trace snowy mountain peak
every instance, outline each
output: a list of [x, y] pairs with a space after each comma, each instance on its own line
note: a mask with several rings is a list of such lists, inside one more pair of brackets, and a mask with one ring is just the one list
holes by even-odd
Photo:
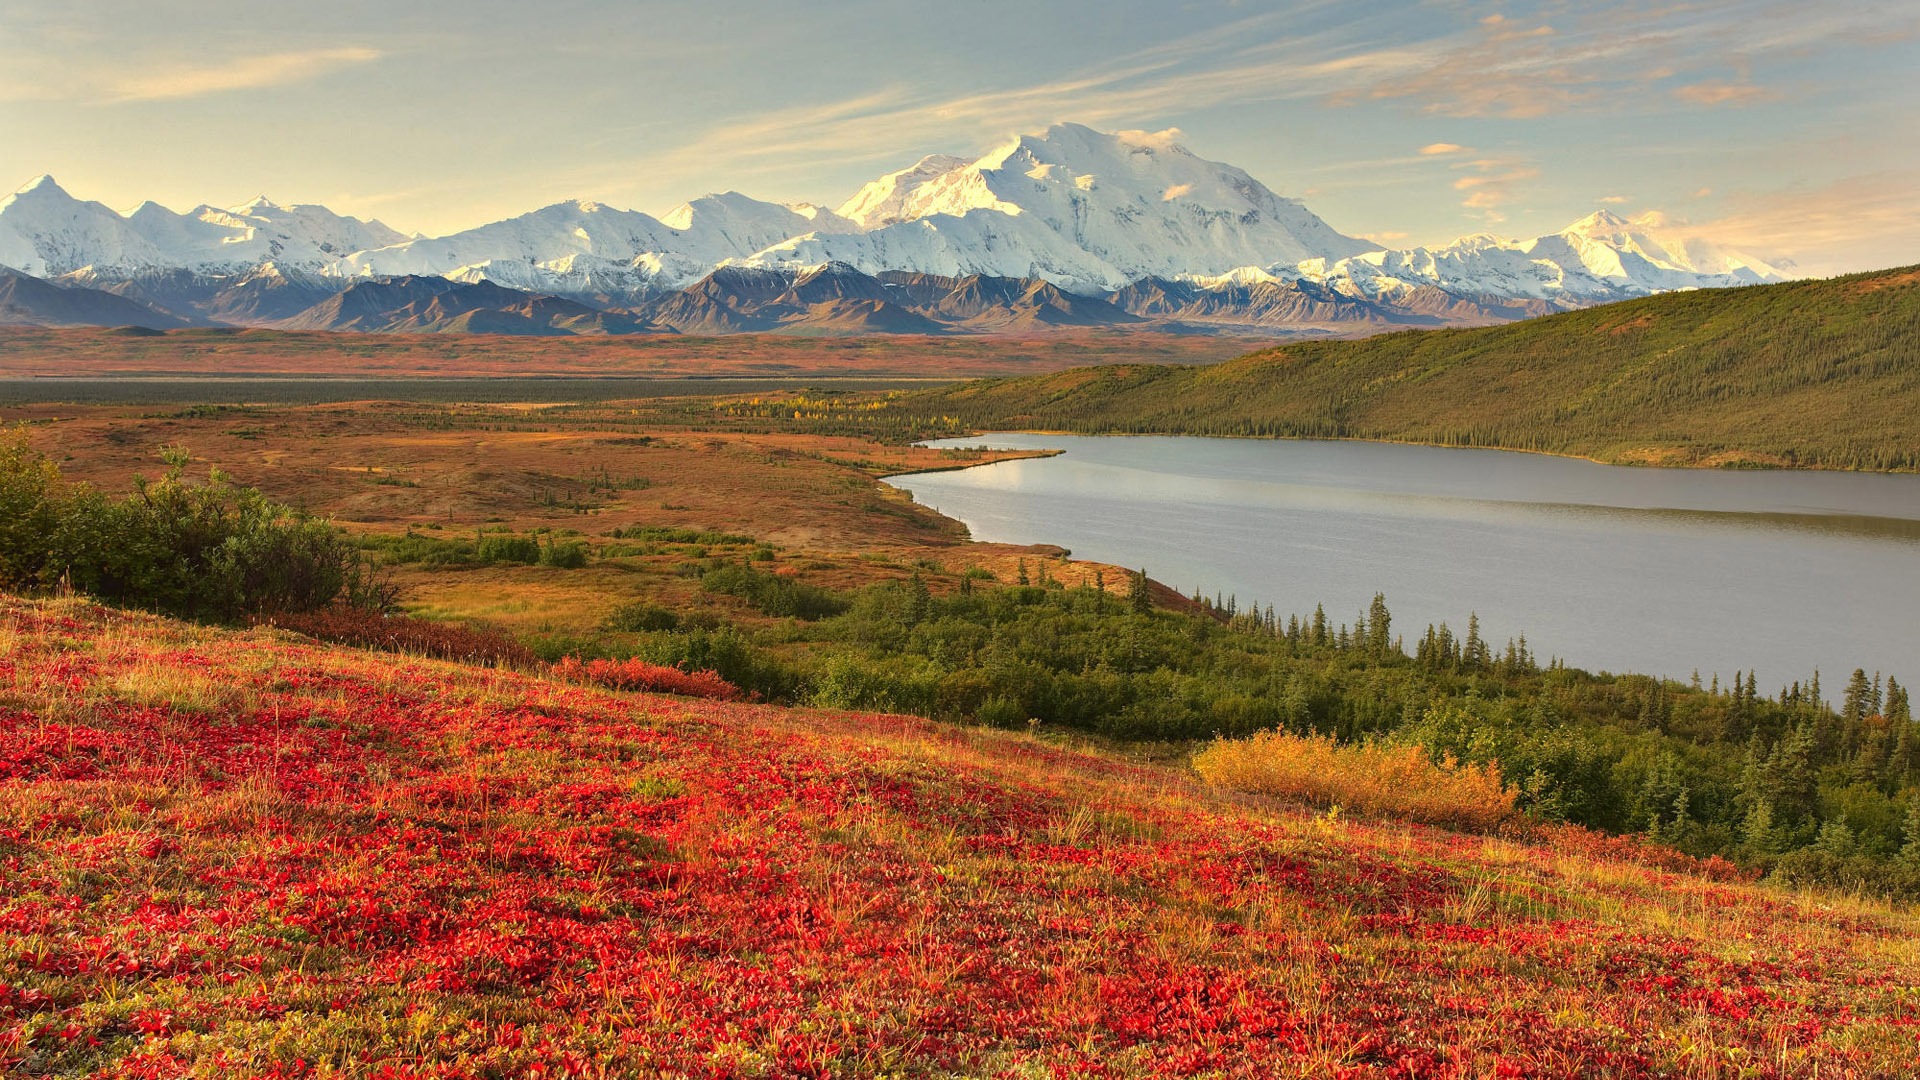
[[317, 272], [348, 253], [398, 242], [405, 237], [377, 221], [365, 222], [312, 205], [280, 206], [263, 197], [227, 210], [204, 205], [179, 215], [149, 199], [123, 215], [99, 203], [75, 200], [49, 177], [42, 177], [0, 201], [0, 262], [41, 276], [56, 276], [87, 269], [96, 275], [128, 275], [154, 270], [180, 269], [219, 273], [241, 272], [269, 260]]
[[126, 220], [102, 203], [77, 200], [60, 187], [50, 175], [43, 175], [0, 201], [0, 264], [41, 278], [70, 272], [92, 265], [155, 265], [163, 255], [130, 229]]
[[[929, 263], [898, 268], [938, 273], [984, 273], [1004, 276], [1041, 277], [1080, 291], [1118, 288], [1142, 276], [1215, 276], [1241, 267], [1349, 257], [1377, 246], [1337, 232], [1295, 200], [1281, 198], [1239, 168], [1199, 158], [1181, 145], [1179, 131], [1104, 133], [1079, 124], [1063, 123], [1012, 138], [969, 164], [950, 158], [928, 158], [867, 185], [841, 208], [842, 215], [870, 229], [865, 256], [845, 244], [813, 251], [869, 268], [886, 260], [882, 253], [926, 249]], [[956, 221], [985, 213], [998, 220], [980, 239], [988, 250], [956, 255], [952, 243], [927, 237], [960, 229]], [[963, 230], [974, 234], [986, 227], [983, 221]]]
[[311, 284], [414, 275], [616, 302], [634, 302], [705, 278], [717, 269], [790, 274], [831, 265], [833, 275], [893, 272], [1038, 280], [1070, 292], [1097, 296], [1152, 278], [1202, 289], [1306, 284], [1351, 298], [1394, 301], [1436, 288], [1461, 296], [1517, 298], [1550, 306], [1588, 303], [1660, 291], [1779, 280], [1778, 268], [1706, 241], [1686, 223], [1647, 213], [1632, 219], [1601, 209], [1555, 233], [1525, 241], [1478, 234], [1442, 247], [1392, 251], [1335, 230], [1296, 199], [1281, 196], [1240, 168], [1195, 155], [1178, 130], [1102, 132], [1080, 124], [1062, 123], [1007, 139], [974, 160], [934, 154], [874, 179], [837, 208], [767, 202], [730, 190], [692, 200], [659, 217], [585, 200], [564, 202], [442, 237], [408, 237], [376, 221], [360, 221], [312, 204], [278, 205], [264, 196], [224, 209], [204, 205], [180, 215], [149, 201], [122, 215], [98, 203], [76, 201], [45, 175], [0, 200], [0, 263], [39, 277], [88, 270], [90, 281], [179, 272], [230, 277], [269, 267]]
[[1617, 232], [1626, 228], [1630, 224], [1628, 220], [1609, 210], [1600, 209], [1573, 223], [1563, 230], [1564, 233], [1586, 235], [1602, 235]]
[[1150, 159], [1162, 153], [1196, 157], [1178, 141], [1185, 136], [1177, 129], [1171, 128], [1156, 132], [1129, 130], [1107, 133], [1076, 123], [1062, 122], [1050, 126], [1043, 131], [1020, 136], [999, 151], [1000, 156], [1023, 153], [1040, 163], [1079, 166], [1093, 160], [1141, 157]]
[[1572, 224], [1558, 234], [1573, 241], [1576, 245], [1605, 249], [1598, 256], [1607, 261], [1621, 256], [1642, 259], [1659, 271], [1689, 275], [1730, 276], [1743, 283], [1784, 278], [1777, 269], [1753, 257], [1721, 247], [1690, 234], [1685, 226], [1654, 210], [1630, 220], [1603, 209]]
[[966, 159], [947, 155], [929, 155], [910, 166], [885, 175], [866, 185], [837, 209], [838, 215], [866, 228], [877, 228], [906, 220], [905, 199], [915, 189], [936, 178], [966, 167], [969, 163]]
[[15, 189], [14, 195], [23, 195], [44, 190], [51, 192], [56, 192], [64, 196], [66, 193], [51, 174], [42, 174]]
[[116, 217], [104, 204], [83, 201], [75, 198], [56, 182], [50, 174], [43, 174], [0, 199], [0, 214], [11, 210], [16, 217], [23, 214], [66, 214], [95, 212], [79, 208], [94, 208]]
[[1679, 289], [1723, 287], [1783, 280], [1786, 275], [1766, 263], [1687, 234], [1683, 226], [1656, 212], [1629, 219], [1601, 209], [1552, 234], [1523, 241], [1482, 233], [1462, 237], [1443, 247], [1376, 252], [1328, 263], [1302, 263], [1296, 268], [1304, 278], [1329, 285], [1344, 294], [1376, 300], [1398, 301], [1422, 286], [1435, 286], [1460, 295], [1537, 299], [1564, 306], [1606, 301]]
[[734, 190], [716, 193], [710, 193], [698, 199], [682, 204], [660, 217], [661, 223], [674, 230], [685, 230], [693, 227], [696, 216], [753, 213], [759, 209], [772, 207], [776, 204], [761, 203]]

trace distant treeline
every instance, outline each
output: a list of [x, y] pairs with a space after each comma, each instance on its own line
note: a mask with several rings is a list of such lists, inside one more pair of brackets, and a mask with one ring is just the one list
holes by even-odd
[[[908, 439], [998, 429], [1255, 437], [1348, 438], [1541, 451], [1625, 462], [1810, 467], [1898, 471], [1920, 469], [1920, 267], [1825, 280], [1667, 294], [1484, 329], [1400, 332], [1361, 340], [1289, 344], [1212, 366], [1129, 366], [1086, 368], [1027, 378], [983, 380], [892, 397], [884, 408], [819, 401], [803, 409], [765, 408], [763, 419], [815, 431]], [[756, 411], [749, 403], [727, 402], [718, 411], [737, 419]]]
[[1211, 616], [1156, 609], [1139, 576], [1104, 587], [1065, 588], [1041, 570], [1026, 583], [976, 588], [979, 570], [937, 595], [920, 574], [842, 594], [760, 570], [750, 556], [686, 564], [708, 593], [784, 621], [769, 630], [707, 608], [676, 612], [642, 601], [616, 611], [596, 639], [557, 638], [531, 643], [544, 654], [639, 658], [689, 671], [709, 670], [772, 701], [908, 713], [1006, 727], [1065, 727], [1125, 740], [1182, 742], [1268, 730], [1418, 745], [1435, 759], [1498, 766], [1523, 810], [1540, 819], [1570, 821], [1615, 833], [1641, 833], [1696, 856], [1726, 855], [1789, 880], [1828, 882], [1920, 897], [1920, 748], [1907, 689], [1894, 680], [1858, 671], [1843, 685], [1840, 708], [1830, 708], [1818, 676], [1763, 694], [1750, 674], [1707, 685], [1538, 664], [1524, 640], [1488, 642], [1470, 615], [1463, 633], [1440, 625], [1403, 640], [1382, 597], [1347, 623], [1317, 612], [1283, 618], [1271, 609], [1199, 603]]

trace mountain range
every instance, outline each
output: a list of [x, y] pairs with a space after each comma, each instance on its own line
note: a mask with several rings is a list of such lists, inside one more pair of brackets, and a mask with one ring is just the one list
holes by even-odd
[[1104, 132], [1066, 123], [1013, 139], [976, 160], [934, 155], [872, 181], [836, 208], [762, 202], [734, 192], [706, 195], [659, 217], [577, 200], [441, 237], [413, 236], [312, 205], [281, 206], [262, 197], [228, 210], [203, 205], [179, 214], [149, 201], [125, 213], [73, 197], [45, 175], [0, 201], [0, 323], [268, 326], [379, 332], [593, 333], [1016, 333], [1065, 326], [1146, 325], [1181, 331], [1353, 334], [1397, 327], [1488, 324], [1654, 293], [1782, 280], [1780, 269], [1697, 239], [1682, 239], [1656, 214], [1629, 221], [1603, 210], [1550, 235], [1521, 241], [1477, 234], [1440, 248], [1389, 249], [1337, 231], [1297, 200], [1279, 196], [1241, 169], [1195, 156], [1170, 133]]

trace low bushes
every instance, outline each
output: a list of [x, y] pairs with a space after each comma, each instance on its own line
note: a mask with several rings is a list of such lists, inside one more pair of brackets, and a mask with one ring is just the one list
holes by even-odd
[[0, 588], [28, 590], [70, 587], [107, 602], [190, 619], [235, 622], [254, 616], [311, 611], [339, 603], [379, 611], [394, 607], [396, 591], [373, 571], [359, 550], [330, 525], [268, 500], [260, 491], [235, 484], [215, 469], [205, 483], [190, 483], [183, 472], [189, 456], [182, 447], [166, 447], [162, 455], [169, 469], [158, 481], [136, 480], [133, 492], [116, 500], [87, 486], [64, 483], [56, 466], [26, 444], [24, 429], [0, 431]]
[[601, 660], [581, 661], [569, 655], [552, 665], [550, 671], [554, 676], [571, 681], [589, 683], [619, 690], [664, 693], [726, 701], [737, 700], [743, 696], [741, 690], [711, 670], [690, 672], [633, 659], [623, 661]]
[[588, 563], [588, 550], [584, 541], [564, 541], [549, 535], [544, 545], [538, 535], [524, 537], [510, 534], [483, 535], [476, 544], [475, 558], [480, 564], [512, 563], [549, 566], [567, 569], [579, 569]]
[[384, 615], [362, 609], [336, 607], [314, 612], [279, 614], [264, 622], [323, 641], [383, 651], [421, 655], [460, 662], [530, 668], [539, 662], [532, 652], [506, 634], [396, 615]]
[[1751, 882], [1762, 876], [1758, 870], [1739, 866], [1717, 855], [1700, 858], [1651, 842], [1639, 835], [1612, 835], [1576, 825], [1562, 823], [1534, 827], [1531, 838], [1550, 847], [1557, 853], [1595, 863], [1622, 862], [1678, 873], [1694, 875], [1718, 882]]
[[1377, 743], [1341, 745], [1329, 737], [1263, 732], [1242, 740], [1218, 740], [1194, 757], [1192, 766], [1207, 783], [1234, 790], [1349, 808], [1365, 813], [1471, 830], [1490, 830], [1514, 815], [1516, 793], [1502, 785], [1497, 765], [1460, 764], [1449, 758], [1436, 764], [1420, 747]]
[[718, 562], [704, 570], [701, 580], [706, 591], [741, 597], [764, 614], [775, 617], [790, 617], [812, 621], [836, 615], [846, 610], [848, 601], [829, 590], [773, 573], [763, 573], [740, 563]]

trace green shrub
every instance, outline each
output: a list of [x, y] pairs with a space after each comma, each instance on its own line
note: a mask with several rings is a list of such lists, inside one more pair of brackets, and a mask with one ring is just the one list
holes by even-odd
[[831, 591], [777, 574], [763, 573], [740, 563], [720, 563], [707, 567], [701, 575], [702, 585], [707, 591], [736, 596], [746, 600], [762, 613], [772, 616], [816, 620], [838, 614], [846, 609], [848, 601]]
[[476, 559], [483, 564], [507, 563], [534, 564], [540, 561], [542, 552], [537, 539], [503, 534], [482, 536], [477, 546]]
[[136, 479], [134, 492], [115, 501], [86, 486], [63, 485], [53, 464], [26, 445], [23, 430], [0, 441], [0, 582], [15, 588], [49, 587], [62, 582], [102, 600], [192, 619], [233, 621], [254, 615], [312, 611], [338, 603], [380, 611], [393, 607], [395, 590], [375, 575], [361, 552], [329, 525], [272, 502], [256, 490], [235, 485], [215, 469], [205, 484], [191, 484], [183, 477], [187, 454], [175, 446], [162, 451], [170, 470], [157, 482]]
[[681, 619], [675, 612], [662, 606], [642, 601], [636, 601], [622, 605], [609, 614], [603, 625], [609, 633], [633, 633], [676, 630], [680, 625]]
[[542, 549], [538, 561], [543, 565], [565, 569], [577, 569], [585, 567], [588, 561], [588, 550], [584, 542], [550, 540], [547, 546]]
[[37, 584], [48, 562], [60, 518], [61, 488], [58, 467], [27, 445], [25, 427], [16, 427], [0, 438], [0, 587], [27, 588]]

